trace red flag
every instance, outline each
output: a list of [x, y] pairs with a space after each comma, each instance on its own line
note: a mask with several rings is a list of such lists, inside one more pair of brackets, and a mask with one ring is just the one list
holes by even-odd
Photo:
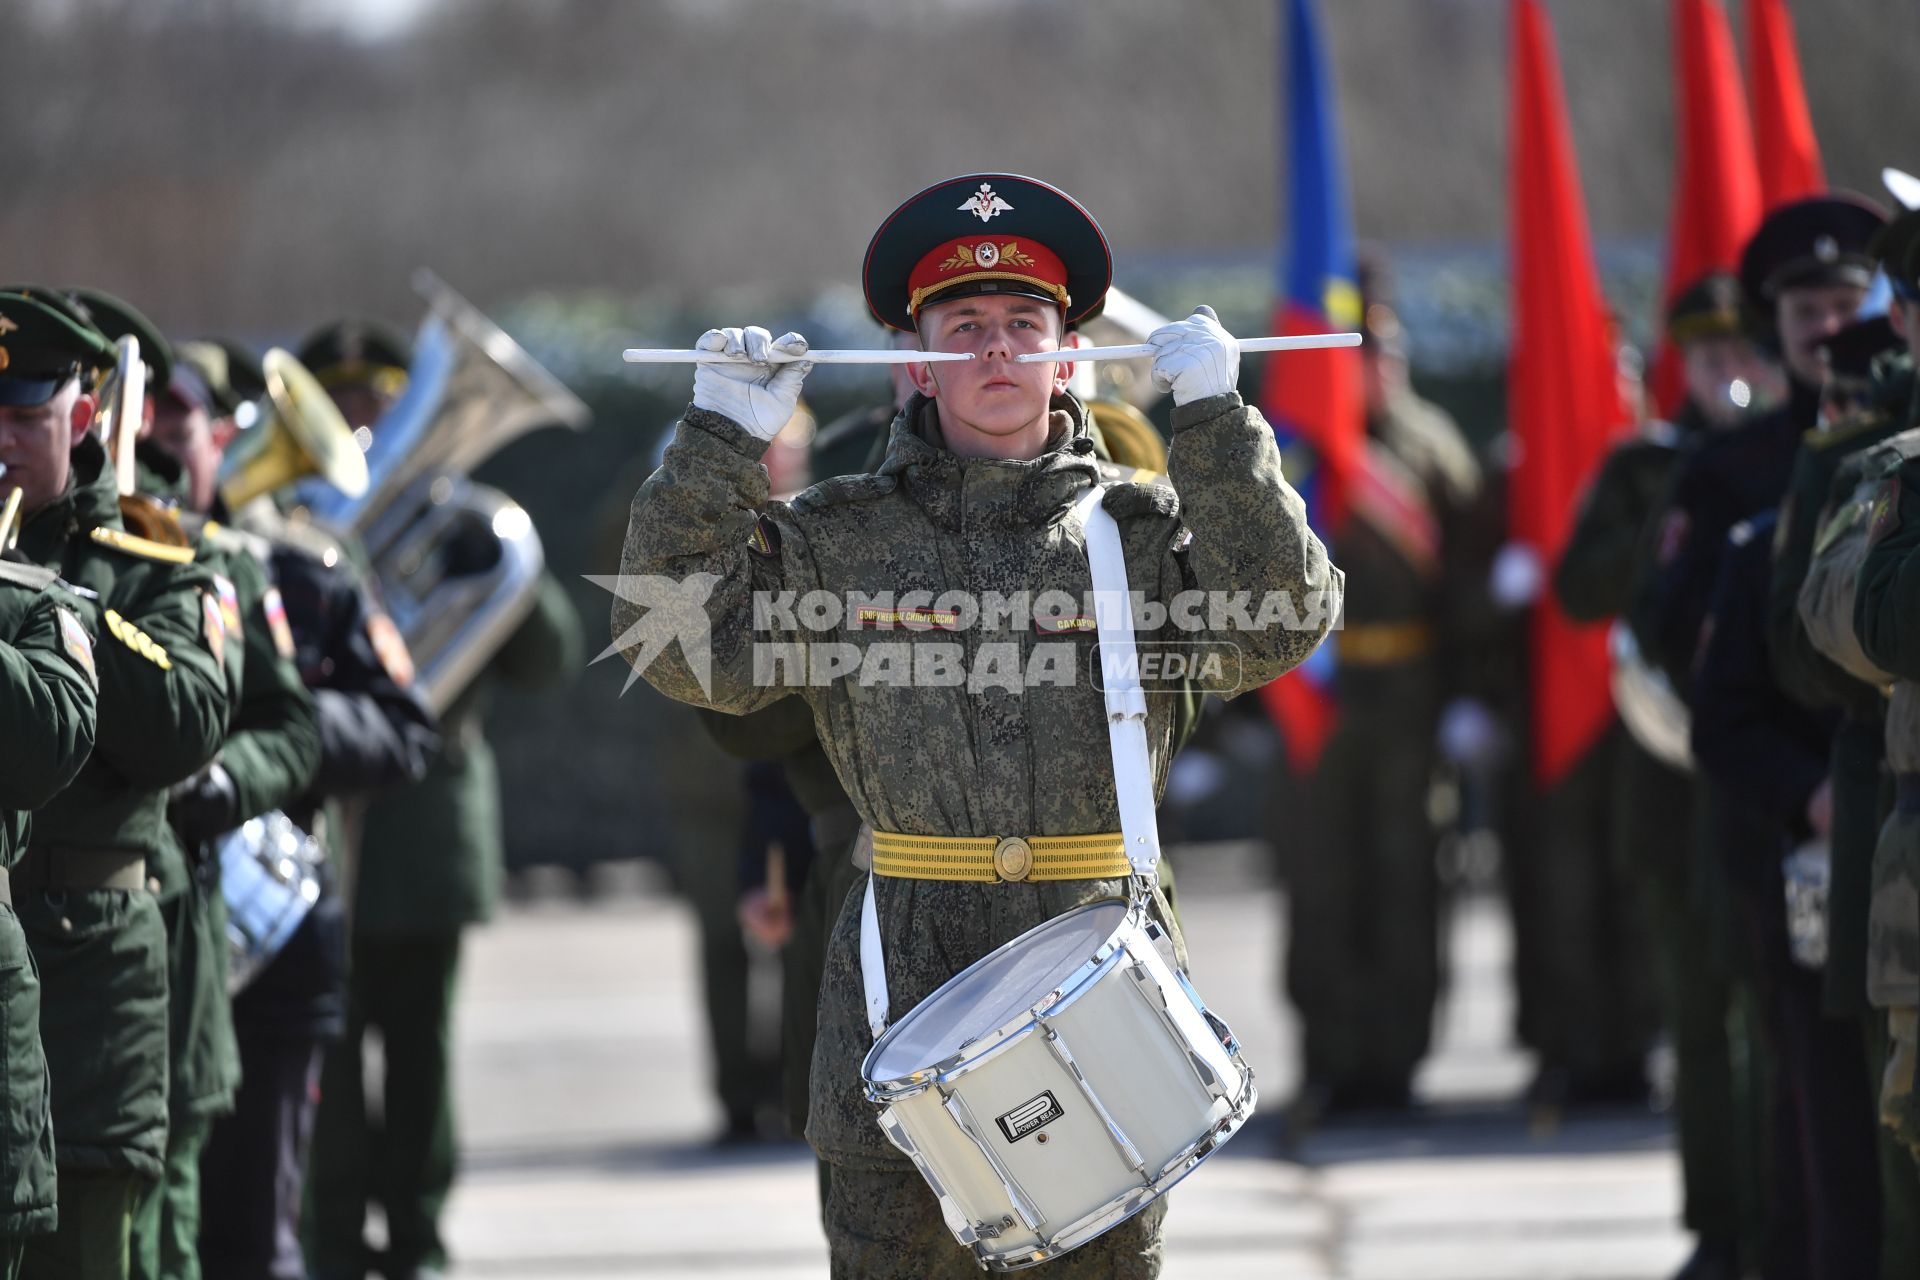
[[[1663, 302], [1670, 306], [1678, 294], [1713, 270], [1734, 270], [1741, 250], [1761, 218], [1760, 186], [1748, 114], [1727, 17], [1720, 0], [1674, 0], [1674, 60], [1678, 131], [1674, 192]], [[1676, 350], [1662, 338], [1653, 376], [1654, 399], [1662, 415], [1673, 416], [1685, 394]]]
[[1785, 0], [1748, 0], [1746, 11], [1749, 54], [1749, 89], [1753, 100], [1754, 134], [1765, 211], [1795, 199], [1827, 190], [1823, 166], [1807, 106], [1790, 15]]
[[[1569, 534], [1579, 491], [1600, 461], [1625, 417], [1609, 326], [1592, 249], [1556, 55], [1538, 0], [1514, 0], [1512, 11], [1511, 233], [1513, 264], [1512, 342], [1509, 367], [1508, 418], [1519, 454], [1508, 483], [1511, 538], [1534, 549], [1545, 566], [1557, 562]], [[1535, 776], [1543, 784], [1554, 784], [1589, 750], [1611, 720], [1605, 625], [1575, 625], [1548, 592], [1533, 605], [1530, 631]]]

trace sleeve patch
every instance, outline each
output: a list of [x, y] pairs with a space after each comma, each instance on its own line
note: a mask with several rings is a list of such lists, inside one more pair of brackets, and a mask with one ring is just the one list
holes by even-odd
[[411, 655], [399, 630], [390, 617], [384, 613], [375, 613], [368, 620], [367, 633], [376, 655], [389, 677], [401, 688], [410, 688], [416, 673]]
[[164, 671], [171, 671], [171, 661], [164, 649], [137, 627], [126, 621], [116, 610], [107, 610], [104, 619], [108, 632], [111, 637]]
[[1662, 567], [1672, 564], [1685, 546], [1689, 530], [1689, 518], [1686, 511], [1677, 509], [1669, 512], [1663, 522], [1657, 552], [1657, 562]]
[[76, 616], [66, 609], [56, 607], [62, 644], [66, 653], [85, 674], [90, 684], [97, 690], [99, 681], [93, 653], [93, 642]]
[[222, 620], [228, 634], [235, 637], [243, 637], [243, 617], [236, 587], [232, 580], [223, 575], [215, 574], [214, 579]]
[[268, 587], [263, 596], [262, 603], [269, 630], [276, 650], [283, 659], [292, 660], [296, 655], [296, 645], [288, 622], [284, 601], [276, 587]]
[[1872, 522], [1869, 528], [1869, 545], [1877, 544], [1881, 539], [1899, 527], [1900, 520], [1901, 484], [1900, 477], [1896, 475], [1889, 479], [1881, 495], [1874, 504]]
[[748, 548], [756, 554], [768, 558], [777, 556], [781, 545], [781, 536], [778, 526], [769, 516], [762, 514], [757, 518], [753, 529], [747, 541]]
[[227, 630], [221, 606], [214, 593], [203, 590], [200, 594], [202, 609], [202, 638], [217, 664], [224, 666]]

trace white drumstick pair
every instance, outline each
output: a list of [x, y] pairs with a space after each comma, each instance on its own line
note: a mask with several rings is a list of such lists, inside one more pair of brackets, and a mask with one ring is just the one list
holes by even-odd
[[[968, 361], [975, 358], [972, 354], [893, 349], [812, 351], [797, 357], [775, 352], [767, 363], [790, 363], [804, 360], [819, 364], [859, 364], [880, 365]], [[1238, 345], [1241, 352], [1279, 352], [1359, 346], [1363, 337], [1358, 332], [1240, 339]], [[1149, 343], [1117, 346], [1090, 347], [1024, 354], [1012, 358], [1019, 363], [1068, 362], [1150, 358], [1156, 351]], [[622, 352], [627, 363], [750, 363], [745, 356], [689, 349], [633, 349]]]

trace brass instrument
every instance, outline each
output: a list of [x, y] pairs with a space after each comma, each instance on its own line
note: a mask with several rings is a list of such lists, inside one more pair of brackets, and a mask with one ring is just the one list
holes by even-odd
[[146, 371], [137, 337], [129, 334], [117, 339], [115, 365], [99, 385], [92, 429], [99, 434], [113, 468], [123, 524], [130, 533], [156, 543], [178, 547], [189, 547], [192, 543], [167, 505], [137, 490], [135, 446], [145, 423], [146, 393]]
[[[9, 489], [4, 504], [0, 506], [0, 553], [13, 549], [17, 544], [23, 522], [21, 509], [24, 490], [16, 484]], [[0, 462], [0, 482], [4, 482], [7, 469], [6, 464]]]
[[1675, 769], [1692, 773], [1695, 766], [1690, 743], [1690, 710], [1674, 690], [1666, 674], [1646, 661], [1629, 626], [1619, 619], [1610, 628], [1611, 687], [1615, 706], [1630, 734], [1651, 755]]
[[310, 475], [317, 475], [349, 498], [363, 497], [369, 485], [368, 465], [352, 429], [326, 392], [303, 364], [287, 351], [273, 347], [262, 360], [268, 389], [254, 423], [226, 451], [219, 471], [219, 491], [229, 510], [238, 510], [252, 499]]
[[301, 493], [315, 521], [360, 536], [379, 580], [384, 600], [413, 657], [417, 686], [436, 713], [447, 709], [531, 610], [545, 556], [528, 514], [503, 493], [470, 481], [469, 472], [508, 443], [537, 428], [554, 424], [580, 431], [590, 418], [588, 408], [492, 322], [431, 273], [422, 271], [413, 282], [427, 303], [404, 393], [374, 425], [366, 455], [370, 484], [357, 496], [305, 486]]
[[115, 475], [117, 491], [124, 496], [135, 492], [135, 445], [144, 423], [146, 388], [146, 371], [137, 337], [129, 334], [117, 339], [114, 365], [96, 390], [96, 406], [92, 427], [99, 435]]

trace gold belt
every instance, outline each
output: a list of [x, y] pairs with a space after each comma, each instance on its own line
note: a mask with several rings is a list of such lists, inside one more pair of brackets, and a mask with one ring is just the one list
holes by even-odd
[[987, 882], [1012, 881], [1046, 881], [1121, 878], [1132, 874], [1123, 835], [1119, 832], [1064, 836], [954, 837], [914, 835], [877, 831], [872, 832], [873, 872], [882, 876], [930, 880]]
[[1404, 662], [1424, 655], [1432, 648], [1434, 639], [1432, 628], [1427, 623], [1408, 622], [1352, 625], [1334, 632], [1337, 662], [1355, 666], [1379, 666]]

